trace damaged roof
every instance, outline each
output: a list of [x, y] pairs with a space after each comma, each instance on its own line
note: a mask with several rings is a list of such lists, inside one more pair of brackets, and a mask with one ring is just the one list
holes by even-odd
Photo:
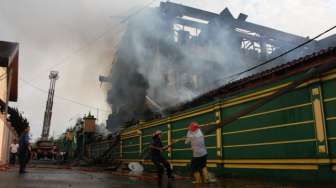
[[326, 59], [334, 58], [336, 64], [336, 47], [329, 47], [331, 48], [320, 50], [322, 51], [317, 52], [272, 68], [235, 81], [208, 92], [197, 97], [191, 101], [164, 110], [169, 113], [174, 113], [185, 110], [189, 108], [195, 107], [206, 103], [211, 102], [217, 99], [223, 98], [235, 95], [242, 92], [271, 83], [275, 82], [293, 75], [299, 73], [306, 71], [311, 68], [319, 65], [324, 63], [324, 61], [318, 61]]

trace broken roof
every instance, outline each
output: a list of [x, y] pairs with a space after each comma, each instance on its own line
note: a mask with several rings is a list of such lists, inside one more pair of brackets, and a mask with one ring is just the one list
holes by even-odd
[[315, 67], [321, 64], [326, 63], [325, 59], [332, 60], [336, 63], [336, 47], [332, 47], [320, 51], [306, 56], [289, 62], [275, 67], [252, 75], [230, 83], [208, 92], [195, 98], [193, 100], [165, 110], [169, 113], [175, 113], [179, 111], [187, 110], [189, 108], [195, 107], [215, 100], [221, 98], [232, 96], [250, 89], [272, 83], [288, 77], [298, 73], [304, 72], [313, 67]]

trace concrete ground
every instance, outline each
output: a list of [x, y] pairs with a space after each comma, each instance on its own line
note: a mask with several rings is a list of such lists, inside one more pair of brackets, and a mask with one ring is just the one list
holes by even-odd
[[205, 185], [196, 186], [192, 184], [190, 179], [186, 179], [171, 181], [164, 180], [162, 184], [158, 184], [155, 179], [141, 179], [134, 177], [130, 177], [117, 175], [110, 172], [93, 172], [89, 170], [55, 168], [55, 166], [32, 166], [27, 169], [28, 173], [20, 175], [17, 167], [13, 167], [6, 171], [0, 171], [0, 188], [65, 188], [69, 187], [74, 188], [139, 188], [151, 187], [170, 188], [187, 188], [195, 187], [220, 188], [218, 187], [229, 188], [269, 188], [274, 187], [278, 188], [317, 187], [336, 187], [335, 185], [325, 184], [323, 185], [312, 182], [277, 182], [256, 180], [250, 179], [251, 180], [243, 179], [236, 179], [230, 178], [222, 179], [216, 183]]
[[0, 188], [64, 188], [68, 187], [75, 188], [115, 188], [124, 187], [131, 188], [136, 187], [141, 188], [149, 186], [156, 186], [155, 182], [143, 182], [139, 183], [139, 181], [135, 179], [133, 180], [128, 178], [122, 177], [115, 177], [110, 174], [106, 173], [85, 172], [83, 171], [65, 169], [43, 168], [27, 168], [28, 173], [22, 174], [18, 174], [18, 168], [12, 168], [6, 171], [0, 172]]

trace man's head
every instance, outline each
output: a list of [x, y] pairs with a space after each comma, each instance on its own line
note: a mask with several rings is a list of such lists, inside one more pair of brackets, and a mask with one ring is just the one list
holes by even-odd
[[30, 126], [28, 125], [26, 125], [24, 129], [24, 132], [28, 133], [30, 130]]
[[153, 137], [157, 137], [160, 138], [161, 137], [161, 133], [163, 133], [159, 130], [158, 130], [153, 133]]
[[198, 130], [199, 128], [199, 127], [198, 123], [194, 122], [192, 122], [191, 124], [190, 122], [189, 128], [188, 126], [189, 131], [194, 132]]
[[13, 139], [13, 143], [16, 144], [17, 142], [17, 140], [15, 139]]

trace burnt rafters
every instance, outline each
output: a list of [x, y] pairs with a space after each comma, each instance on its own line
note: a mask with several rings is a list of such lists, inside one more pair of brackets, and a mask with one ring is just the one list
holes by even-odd
[[160, 5], [160, 9], [167, 14], [177, 17], [177, 16], [182, 17], [183, 15], [193, 17], [199, 19], [206, 20], [210, 20], [217, 16], [218, 16], [218, 14], [190, 7], [170, 2], [161, 2]]
[[[194, 21], [181, 18], [184, 16], [187, 16], [198, 19], [211, 22], [212, 21], [223, 19], [227, 21], [230, 20], [230, 24], [233, 28], [240, 29], [252, 32], [257, 33], [267, 42], [278, 45], [282, 44], [285, 42], [291, 44], [296, 44], [301, 43], [308, 40], [307, 38], [275, 29], [263, 26], [253, 23], [245, 21], [248, 15], [244, 15], [244, 19], [240, 18], [235, 19], [227, 8], [224, 9], [221, 14], [218, 14], [186, 6], [170, 2], [162, 2], [160, 5], [161, 10], [167, 14], [171, 17], [175, 17], [175, 23], [179, 24], [200, 29], [203, 30], [207, 28], [209, 24]], [[242, 33], [239, 34], [243, 37], [257, 39], [257, 37], [249, 35]]]

